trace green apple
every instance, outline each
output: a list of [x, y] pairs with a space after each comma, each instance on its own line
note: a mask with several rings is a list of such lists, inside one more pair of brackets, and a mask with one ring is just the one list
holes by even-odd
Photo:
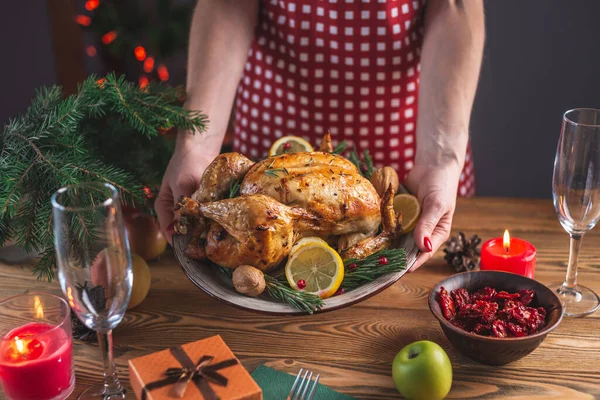
[[445, 351], [437, 344], [433, 342], [424, 340], [412, 343], [404, 347], [394, 358], [392, 368], [392, 376], [397, 390], [405, 397], [410, 400], [440, 400], [445, 398], [449, 392], [452, 385], [452, 365]]

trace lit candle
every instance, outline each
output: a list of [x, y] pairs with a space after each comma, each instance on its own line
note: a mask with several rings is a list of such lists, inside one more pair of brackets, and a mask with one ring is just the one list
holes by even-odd
[[72, 339], [61, 327], [39, 322], [31, 322], [12, 330], [0, 340], [0, 380], [8, 399], [15, 400], [35, 399], [42, 400], [64, 398], [70, 393], [66, 392], [72, 385]]
[[522, 239], [510, 237], [508, 230], [505, 230], [503, 238], [497, 238], [491, 239], [484, 243], [481, 250], [481, 257], [480, 270], [498, 270], [523, 275], [533, 279], [534, 277], [536, 258], [536, 249], [532, 244]]

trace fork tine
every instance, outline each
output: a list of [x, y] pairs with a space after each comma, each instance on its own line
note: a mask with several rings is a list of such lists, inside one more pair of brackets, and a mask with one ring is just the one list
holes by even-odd
[[304, 400], [305, 398], [305, 394], [306, 394], [311, 383], [312, 382], [313, 372], [311, 371], [306, 383], [306, 385], [303, 390], [300, 397], [300, 400]]
[[305, 400], [312, 400], [315, 394], [317, 386], [318, 386], [318, 382], [320, 378], [320, 374], [318, 374], [315, 379], [312, 386], [311, 390]]
[[291, 389], [286, 399], [287, 400], [291, 400], [292, 395], [294, 394], [294, 391], [296, 388], [300, 379], [302, 372], [304, 371], [303, 368], [301, 368], [298, 373]]
[[309, 383], [308, 382], [306, 379], [306, 378], [308, 375], [309, 371], [307, 369], [304, 374], [296, 391], [296, 392], [292, 398], [292, 400], [298, 400], [299, 398], [299, 396], [305, 383]]

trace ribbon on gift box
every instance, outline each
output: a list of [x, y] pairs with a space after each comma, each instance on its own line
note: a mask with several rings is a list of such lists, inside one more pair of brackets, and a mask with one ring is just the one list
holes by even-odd
[[182, 366], [182, 368], [168, 368], [165, 372], [166, 378], [149, 383], [142, 388], [141, 395], [141, 400], [146, 400], [149, 392], [152, 390], [170, 385], [174, 385], [174, 393], [178, 398], [182, 398], [189, 383], [193, 381], [206, 400], [218, 400], [218, 397], [210, 385], [209, 381], [222, 386], [227, 386], [229, 380], [217, 371], [238, 364], [238, 359], [230, 359], [211, 365], [214, 357], [210, 356], [202, 356], [197, 363], [193, 362], [181, 347], [175, 347], [168, 349], [174, 357]]

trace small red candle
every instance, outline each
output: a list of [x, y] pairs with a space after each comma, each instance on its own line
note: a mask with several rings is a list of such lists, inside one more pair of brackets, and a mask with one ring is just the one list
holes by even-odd
[[[65, 399], [71, 394], [75, 383], [72, 365], [72, 341], [70, 319], [70, 310], [66, 302], [57, 296], [40, 293], [30, 293], [13, 297], [0, 302], [0, 369], [0, 380], [2, 388], [9, 400], [56, 400]], [[14, 310], [21, 310], [17, 314]]]
[[480, 270], [498, 270], [522, 275], [533, 279], [534, 277], [536, 258], [536, 249], [532, 244], [522, 239], [510, 237], [508, 230], [505, 230], [504, 237], [491, 239], [484, 243], [481, 250], [481, 259]]

